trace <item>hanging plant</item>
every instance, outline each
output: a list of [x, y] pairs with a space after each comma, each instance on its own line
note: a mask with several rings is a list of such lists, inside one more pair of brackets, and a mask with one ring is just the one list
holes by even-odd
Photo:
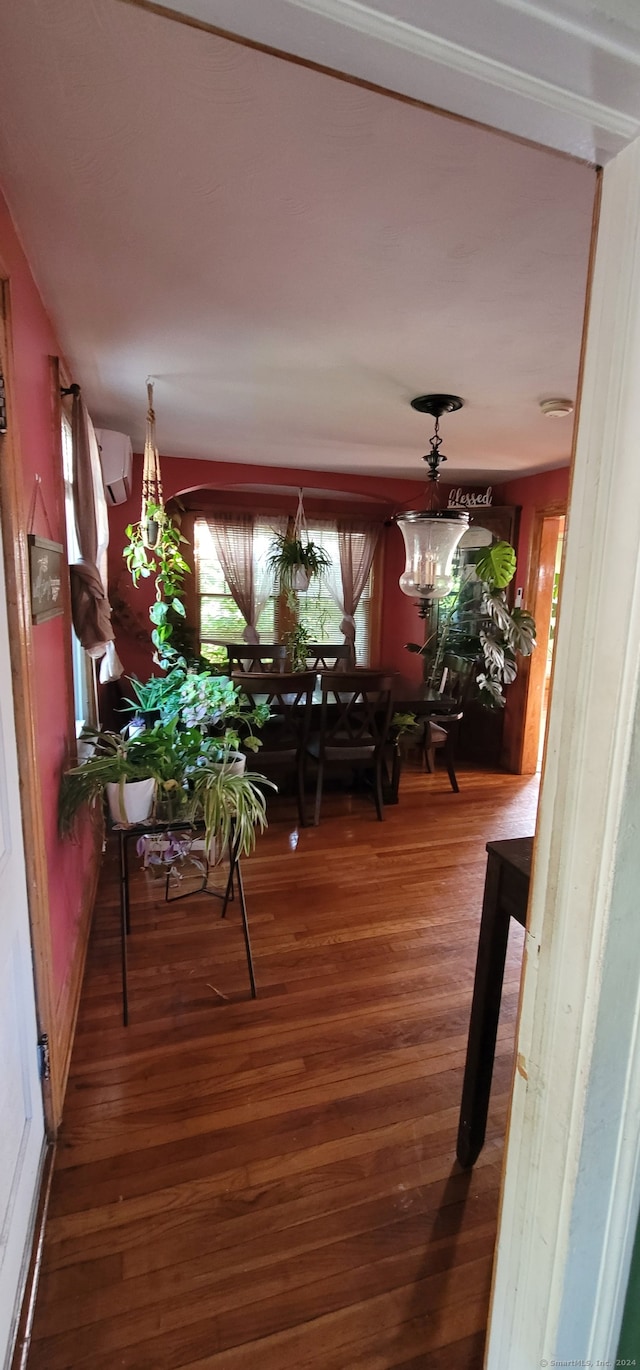
[[143, 578], [155, 577], [155, 602], [148, 611], [153, 627], [151, 637], [155, 650], [154, 661], [164, 669], [171, 665], [175, 656], [170, 640], [173, 633], [172, 614], [185, 619], [185, 609], [180, 598], [185, 574], [191, 571], [181, 552], [181, 545], [187, 542], [178, 527], [167, 513], [164, 505], [159, 456], [155, 436], [155, 413], [153, 407], [153, 384], [147, 381], [148, 404], [143, 473], [141, 514], [139, 522], [126, 527], [127, 544], [122, 551], [135, 588]]
[[302, 489], [299, 494], [298, 508], [292, 526], [283, 533], [275, 534], [267, 564], [279, 588], [289, 595], [308, 590], [311, 580], [315, 577], [321, 577], [325, 570], [331, 566], [331, 558], [324, 548], [309, 538], [304, 513]]

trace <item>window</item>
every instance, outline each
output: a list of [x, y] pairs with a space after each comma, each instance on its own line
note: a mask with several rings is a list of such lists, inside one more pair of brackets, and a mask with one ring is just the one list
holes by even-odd
[[[194, 541], [200, 648], [202, 655], [214, 663], [221, 664], [227, 660], [223, 643], [243, 641], [245, 622], [230, 593], [206, 518], [197, 518]], [[343, 614], [329, 588], [329, 581], [313, 581], [308, 592], [299, 596], [300, 619], [309, 632], [312, 642], [342, 642], [340, 626]], [[370, 664], [372, 609], [374, 589], [372, 572], [355, 614], [357, 665]], [[272, 594], [268, 598], [258, 620], [260, 639], [265, 642], [281, 640], [291, 617], [282, 596]], [[324, 524], [308, 528], [310, 538], [325, 548], [331, 557], [333, 578], [338, 594], [341, 584], [337, 527]], [[275, 520], [256, 519], [254, 527], [254, 556], [257, 567], [265, 565], [273, 540]]]
[[[76, 736], [80, 736], [83, 726], [97, 723], [96, 691], [93, 661], [85, 652], [72, 627], [72, 656], [75, 718], [76, 724]], [[79, 560], [79, 550], [75, 525], [73, 497], [73, 450], [71, 426], [69, 419], [63, 414], [61, 427], [65, 505], [65, 516], [69, 563]]]
[[[343, 616], [334, 596], [330, 594], [325, 578], [312, 581], [309, 591], [300, 597], [300, 619], [309, 632], [312, 642], [339, 643], [344, 639], [340, 627]], [[355, 614], [356, 634], [356, 660], [358, 666], [369, 666], [371, 654], [371, 615], [373, 584], [373, 574], [372, 570]], [[339, 595], [341, 587], [339, 546], [337, 529], [325, 526], [309, 526], [308, 530], [310, 539], [324, 548], [331, 558], [333, 575]]]
[[[206, 519], [200, 518], [195, 521], [194, 549], [195, 556], [200, 648], [202, 655], [213, 663], [220, 664], [226, 662], [225, 642], [242, 642], [246, 624], [229, 590]], [[270, 595], [259, 617], [257, 627], [263, 641], [276, 641], [276, 598]], [[273, 537], [272, 527], [264, 523], [254, 525], [254, 557], [258, 565], [264, 565]]]

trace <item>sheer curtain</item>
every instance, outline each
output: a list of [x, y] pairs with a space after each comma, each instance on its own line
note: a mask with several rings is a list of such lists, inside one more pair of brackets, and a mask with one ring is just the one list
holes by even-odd
[[268, 568], [267, 559], [274, 532], [282, 530], [287, 521], [278, 514], [269, 519], [269, 528], [262, 519], [258, 526], [254, 514], [220, 513], [208, 518], [207, 522], [230, 593], [246, 624], [243, 634], [244, 642], [257, 644], [260, 639], [257, 624], [269, 597], [273, 591], [273, 577]]
[[340, 566], [341, 598], [337, 596], [334, 579], [331, 589], [343, 615], [340, 628], [350, 649], [350, 666], [356, 666], [355, 642], [356, 630], [355, 613], [368, 580], [381, 528], [381, 524], [342, 519], [337, 522]]
[[254, 518], [252, 514], [221, 514], [208, 518], [208, 525], [212, 534], [220, 563], [232, 597], [246, 623], [242, 638], [248, 643], [256, 643], [260, 640], [256, 625], [260, 611], [257, 602], [254, 568]]
[[74, 518], [79, 556], [70, 566], [71, 601], [74, 630], [82, 646], [92, 658], [101, 659], [100, 679], [102, 683], [120, 678], [124, 670], [114, 648], [114, 633], [111, 622], [111, 608], [107, 595], [107, 551], [109, 536], [108, 516], [104, 492], [99, 450], [93, 425], [78, 387], [74, 389], [72, 411], [73, 487]]

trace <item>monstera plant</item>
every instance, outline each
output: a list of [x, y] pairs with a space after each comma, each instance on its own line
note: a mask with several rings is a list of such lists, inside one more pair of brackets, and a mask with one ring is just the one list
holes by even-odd
[[519, 656], [529, 656], [536, 647], [536, 627], [533, 617], [525, 609], [509, 606], [506, 590], [516, 571], [516, 554], [510, 543], [502, 541], [481, 550], [474, 565], [467, 566], [456, 589], [440, 604], [437, 625], [423, 645], [408, 643], [408, 650], [422, 654], [425, 662], [425, 678], [428, 684], [439, 685], [446, 656], [452, 656], [467, 662], [474, 677], [474, 688], [481, 703], [490, 708], [503, 708], [505, 701], [504, 689], [516, 679]]

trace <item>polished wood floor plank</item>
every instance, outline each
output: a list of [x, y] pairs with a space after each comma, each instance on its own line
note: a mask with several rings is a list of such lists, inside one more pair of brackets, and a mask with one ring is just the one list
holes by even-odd
[[329, 794], [320, 828], [297, 831], [292, 805], [279, 798], [245, 875], [259, 998], [250, 1001], [237, 906], [222, 923], [217, 902], [202, 895], [166, 905], [161, 887], [136, 873], [130, 955], [131, 1026], [120, 1025], [117, 870], [107, 858], [97, 907], [55, 1173], [29, 1370], [255, 1370], [463, 1370], [481, 1370], [522, 952], [522, 929], [514, 929], [508, 954], [487, 1143], [473, 1172], [464, 1174], [455, 1164], [455, 1141], [484, 877], [486, 840], [533, 832], [537, 794], [536, 780], [463, 771], [460, 796], [446, 790], [441, 773], [429, 778], [416, 770], [403, 775], [401, 803], [379, 825], [364, 795]]

